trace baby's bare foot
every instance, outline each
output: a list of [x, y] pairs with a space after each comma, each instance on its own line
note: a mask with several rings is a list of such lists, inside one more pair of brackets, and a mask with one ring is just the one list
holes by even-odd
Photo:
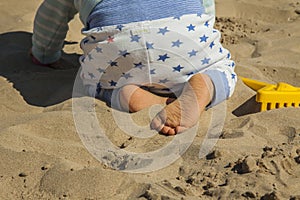
[[154, 94], [145, 90], [140, 88], [139, 86], [133, 85], [126, 85], [121, 89], [120, 94], [120, 103], [122, 107], [125, 111], [134, 112], [136, 112], [153, 105], [160, 104], [166, 104], [167, 100], [167, 98], [161, 97]]
[[164, 134], [169, 135], [174, 135], [182, 132], [189, 128], [193, 127], [198, 122], [200, 115], [205, 108], [207, 104], [211, 101], [211, 95], [213, 91], [213, 86], [211, 81], [207, 75], [203, 75], [199, 74], [194, 76], [185, 87], [180, 97], [176, 100], [168, 105], [160, 112], [156, 116], [151, 123], [151, 128], [152, 128]]

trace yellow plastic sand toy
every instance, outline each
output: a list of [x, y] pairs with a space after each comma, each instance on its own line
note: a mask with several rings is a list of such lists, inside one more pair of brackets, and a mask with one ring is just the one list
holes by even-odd
[[240, 77], [245, 84], [252, 89], [256, 91], [257, 91], [256, 100], [257, 102], [261, 103], [261, 111], [269, 110], [277, 108], [288, 107], [300, 107], [300, 89], [299, 87], [295, 87], [286, 83], [280, 82], [276, 84], [270, 84], [263, 82], [250, 79], [242, 77]]

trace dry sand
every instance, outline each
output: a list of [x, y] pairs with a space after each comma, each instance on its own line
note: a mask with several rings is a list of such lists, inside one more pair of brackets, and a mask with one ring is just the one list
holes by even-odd
[[[125, 173], [110, 169], [98, 161], [87, 151], [76, 132], [72, 112], [72, 90], [76, 69], [61, 71], [44, 68], [32, 65], [28, 57], [28, 51], [31, 45], [32, 25], [34, 14], [41, 0], [20, 1], [12, 0], [0, 2], [0, 93], [0, 199], [188, 199], [300, 199], [300, 108], [287, 108], [258, 113], [258, 107], [254, 99], [255, 93], [239, 80], [234, 96], [226, 102], [227, 106], [225, 124], [221, 135], [211, 154], [202, 159], [198, 159], [199, 148], [208, 127], [208, 122], [214, 111], [213, 109], [204, 113], [201, 119], [201, 126], [193, 143], [184, 155], [173, 164], [165, 168], [151, 173], [137, 174]], [[216, 27], [223, 33], [223, 44], [230, 50], [237, 65], [236, 71], [238, 75], [272, 83], [282, 81], [300, 87], [300, 2], [296, 0], [251, 0], [216, 0], [217, 20]], [[154, 150], [173, 138], [157, 135], [150, 140], [135, 139], [125, 134], [112, 122], [111, 111], [103, 102], [96, 102], [97, 114], [101, 119], [107, 134], [114, 144], [124, 149], [139, 152]], [[71, 24], [71, 28], [64, 51], [64, 57], [75, 64], [81, 51], [76, 43], [82, 37], [79, 32], [81, 25], [77, 18]], [[142, 111], [131, 116], [140, 124], [149, 121], [147, 111]]]

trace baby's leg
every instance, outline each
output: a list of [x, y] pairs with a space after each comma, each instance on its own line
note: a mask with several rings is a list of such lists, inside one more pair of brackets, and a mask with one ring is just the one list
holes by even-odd
[[156, 116], [151, 123], [151, 127], [156, 130], [164, 134], [169, 135], [174, 135], [194, 126], [198, 122], [200, 115], [205, 108], [211, 100], [213, 92], [213, 85], [210, 79], [207, 75], [203, 74], [195, 74], [184, 87], [182, 94], [176, 100], [169, 104], [160, 112]]
[[120, 104], [123, 109], [130, 112], [136, 112], [153, 105], [160, 104], [166, 104], [166, 102], [168, 98], [162, 97], [161, 97], [143, 89], [138, 86], [134, 85], [125, 85], [120, 91]]

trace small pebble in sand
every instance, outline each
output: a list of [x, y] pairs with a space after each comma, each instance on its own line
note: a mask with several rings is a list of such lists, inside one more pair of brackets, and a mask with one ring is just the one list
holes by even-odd
[[45, 164], [45, 165], [41, 167], [41, 170], [45, 171], [43, 170], [47, 170], [51, 167], [50, 166], [49, 164]]
[[293, 159], [296, 161], [299, 165], [300, 163], [300, 156], [298, 156]]
[[296, 150], [297, 155], [299, 155], [300, 157], [300, 148]]
[[210, 153], [207, 155], [206, 154], [206, 159], [210, 160], [221, 157], [222, 154], [221, 153], [219, 150], [214, 150], [214, 151]]
[[248, 156], [246, 157], [242, 160], [238, 160], [236, 164], [233, 169], [235, 171], [240, 174], [243, 174], [252, 172], [256, 170], [257, 168], [257, 161], [252, 156]]
[[253, 192], [249, 191], [248, 191], [244, 193], [243, 192], [242, 196], [248, 198], [256, 198], [256, 196]]
[[275, 192], [271, 192], [273, 193], [268, 193], [261, 197], [261, 200], [278, 200], [282, 198], [279, 198], [277, 193]]
[[290, 200], [300, 200], [300, 195], [296, 195], [298, 196], [292, 196], [291, 195]]
[[24, 177], [28, 176], [28, 174], [24, 172], [21, 172], [19, 175], [19, 177]]
[[256, 167], [256, 162], [252, 157], [248, 157], [244, 159], [241, 166], [242, 166], [242, 170], [244, 173], [248, 173], [254, 171], [254, 170]]

